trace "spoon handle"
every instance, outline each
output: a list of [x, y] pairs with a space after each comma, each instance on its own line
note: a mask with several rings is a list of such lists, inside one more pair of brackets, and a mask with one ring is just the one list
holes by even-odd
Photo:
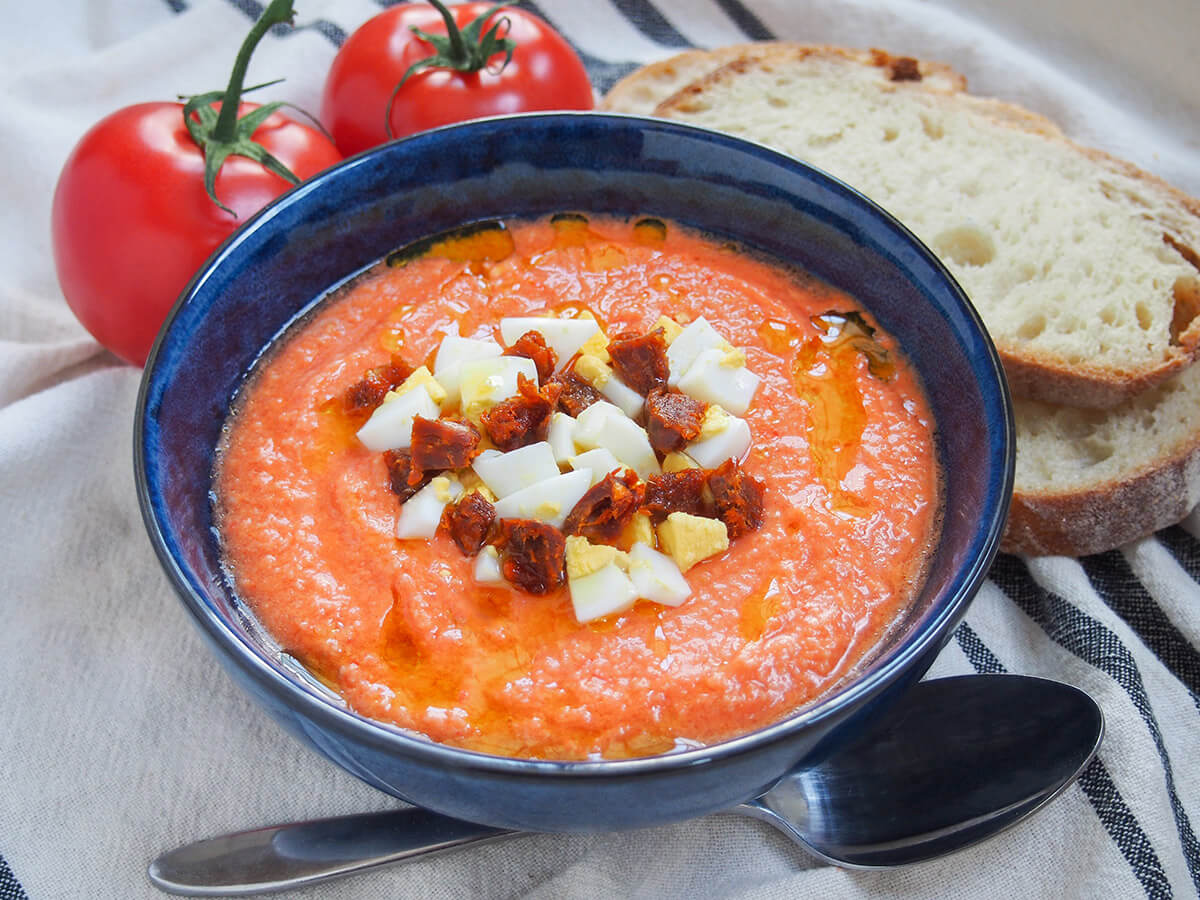
[[220, 836], [181, 847], [156, 858], [147, 871], [151, 882], [165, 892], [187, 896], [240, 896], [292, 889], [385, 864], [407, 860], [521, 833], [465, 822], [415, 807], [287, 824]]

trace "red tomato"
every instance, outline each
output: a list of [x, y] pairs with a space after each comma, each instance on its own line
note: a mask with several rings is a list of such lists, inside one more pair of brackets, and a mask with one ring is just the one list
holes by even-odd
[[[492, 54], [485, 69], [467, 72], [439, 66], [412, 73], [396, 95], [390, 118], [393, 138], [472, 118], [516, 112], [592, 108], [595, 100], [585, 67], [571, 46], [540, 18], [519, 8], [504, 8], [487, 19], [484, 32], [505, 17], [512, 23], [506, 36], [516, 44], [510, 61], [501, 69], [504, 53]], [[413, 26], [431, 34], [446, 35], [448, 31], [439, 11], [430, 6], [402, 3], [371, 18], [347, 39], [335, 57], [324, 86], [321, 119], [344, 154], [350, 155], [387, 141], [387, 109], [394, 89], [413, 64], [436, 53], [434, 46], [410, 30]], [[492, 7], [487, 2], [471, 2], [449, 8], [461, 29]]]
[[[292, 184], [247, 158], [230, 156], [216, 177], [216, 195], [238, 215], [221, 210], [204, 191], [204, 157], [185, 127], [180, 103], [154, 102], [125, 107], [102, 120], [84, 135], [66, 162], [57, 184], [52, 211], [53, 250], [60, 284], [68, 304], [82, 323], [102, 344], [127, 361], [142, 366], [165, 316], [197, 270], [233, 230]], [[254, 138], [302, 180], [342, 159], [333, 144], [318, 131], [274, 113], [254, 133]], [[239, 112], [255, 108], [247, 102]]]

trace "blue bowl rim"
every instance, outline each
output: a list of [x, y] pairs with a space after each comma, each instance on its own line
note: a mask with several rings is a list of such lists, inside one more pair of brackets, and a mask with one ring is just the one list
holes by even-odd
[[[639, 115], [591, 111], [524, 112], [471, 120], [424, 131], [355, 154], [284, 192], [240, 225], [206, 260], [173, 304], [148, 355], [138, 393], [134, 427], [134, 474], [140, 510], [154, 550], [172, 585], [199, 626], [239, 667], [288, 707], [371, 748], [454, 768], [511, 776], [548, 776], [565, 780], [646, 775], [707, 764], [757, 750], [868, 701], [949, 633], [981, 586], [998, 551], [1010, 504], [1015, 473], [1015, 435], [1011, 397], [1000, 358], [979, 314], [953, 275], [933, 252], [891, 213], [851, 185], [815, 166], [771, 148], [709, 128]], [[250, 645], [195, 591], [169, 549], [154, 509], [146, 472], [146, 403], [155, 378], [159, 353], [174, 320], [207, 273], [234, 251], [244, 236], [266, 224], [282, 206], [297, 202], [329, 178], [390, 147], [454, 138], [461, 132], [511, 121], [576, 119], [615, 120], [665, 132], [678, 131], [775, 161], [848, 197], [905, 241], [944, 282], [980, 339], [998, 396], [1001, 418], [998, 429], [1004, 438], [995, 492], [996, 504], [983, 532], [976, 531], [977, 554], [957, 572], [956, 585], [926, 615], [926, 621], [887, 655], [872, 662], [868, 670], [835, 687], [815, 701], [769, 725], [715, 743], [653, 756], [607, 760], [546, 760], [498, 756], [451, 746], [367, 717], [304, 688], [269, 665], [263, 649]]]

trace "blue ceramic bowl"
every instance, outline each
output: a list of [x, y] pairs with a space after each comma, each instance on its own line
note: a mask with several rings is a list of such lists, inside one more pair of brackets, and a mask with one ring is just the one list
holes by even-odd
[[[1014, 454], [1010, 404], [999, 361], [972, 306], [937, 259], [892, 217], [849, 187], [788, 157], [717, 133], [643, 118], [583, 113], [506, 117], [447, 127], [368, 151], [300, 185], [244, 225], [203, 267], [171, 313], [145, 367], [136, 421], [135, 460], [140, 503], [150, 538], [173, 585], [219, 658], [242, 686], [293, 735], [376, 788], [442, 813], [502, 827], [533, 830], [583, 830], [638, 827], [684, 819], [735, 805], [770, 787], [786, 770], [827, 754], [923, 674], [950, 635], [983, 580], [1001, 537], [1011, 491]], [[852, 681], [781, 722], [723, 743], [663, 756], [619, 761], [555, 762], [492, 757], [429, 742], [357, 715], [281, 658], [238, 602], [220, 568], [210, 497], [214, 451], [232, 398], [253, 362], [287, 324], [334, 284], [402, 245], [473, 220], [545, 214], [565, 210], [660, 216], [738, 240], [799, 265], [859, 299], [902, 344], [922, 377], [938, 424], [937, 440], [945, 475], [945, 519], [921, 596], [889, 641]]]

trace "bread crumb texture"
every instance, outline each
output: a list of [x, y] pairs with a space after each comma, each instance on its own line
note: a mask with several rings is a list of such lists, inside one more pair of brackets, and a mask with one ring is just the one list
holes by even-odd
[[657, 114], [728, 132], [777, 147], [842, 179], [893, 212], [942, 258], [979, 310], [1007, 365], [1015, 393], [1077, 405], [1109, 407], [1186, 367], [1200, 349], [1200, 283], [1195, 248], [1200, 246], [1200, 206], [1164, 183], [1106, 155], [1071, 144], [1049, 121], [1013, 106], [963, 93], [954, 78], [939, 69], [921, 81], [891, 81], [887, 66], [855, 52], [792, 48], [729, 63], [659, 105]]
[[1014, 402], [1017, 447], [1014, 501], [1002, 549], [1011, 552], [1078, 556], [1110, 550], [1179, 521], [1200, 502], [1200, 366], [1192, 366], [1177, 376], [1115, 408], [1102, 411], [1073, 408], [1025, 400]]

